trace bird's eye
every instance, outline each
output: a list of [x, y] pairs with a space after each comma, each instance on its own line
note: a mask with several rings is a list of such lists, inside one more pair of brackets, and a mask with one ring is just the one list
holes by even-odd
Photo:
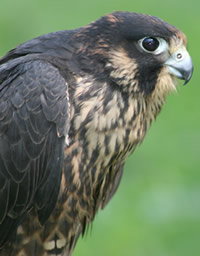
[[159, 42], [156, 38], [150, 37], [146, 37], [148, 38], [144, 38], [142, 42], [142, 45], [144, 49], [151, 52], [155, 51], [158, 47], [159, 46]]
[[165, 40], [161, 38], [150, 37], [147, 37], [140, 39], [139, 42], [140, 47], [146, 52], [155, 54], [159, 54], [165, 51], [166, 51], [168, 46], [166, 41]]

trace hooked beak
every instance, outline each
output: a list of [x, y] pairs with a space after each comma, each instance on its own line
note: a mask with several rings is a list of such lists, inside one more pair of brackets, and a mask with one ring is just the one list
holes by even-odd
[[192, 76], [193, 70], [193, 65], [192, 60], [188, 52], [185, 48], [180, 48], [182, 49], [179, 49], [171, 55], [171, 57], [166, 61], [164, 65], [167, 66], [168, 69], [171, 74], [181, 79], [185, 80], [185, 81], [184, 85], [188, 83]]

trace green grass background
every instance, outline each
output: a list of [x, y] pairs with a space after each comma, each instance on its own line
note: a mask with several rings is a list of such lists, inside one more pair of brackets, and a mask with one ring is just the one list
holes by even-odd
[[92, 226], [88, 231], [87, 236], [79, 240], [74, 253], [75, 256], [108, 256], [112, 255], [119, 256], [195, 256], [200, 255], [200, 144], [200, 17], [200, 0], [175, 0], [159, 1], [153, 0], [146, 1], [138, 0], [133, 1], [127, 0], [103, 0], [99, 1], [91, 0], [75, 0], [71, 1], [65, 0], [0, 0], [0, 55], [22, 42], [44, 33], [60, 30], [76, 28], [92, 21], [107, 13], [117, 10], [125, 10], [145, 13], [157, 16], [178, 27], [185, 32], [188, 38], [188, 47], [194, 63], [195, 69], [192, 80], [186, 87], [180, 86], [177, 94], [169, 96], [167, 102], [158, 118], [151, 128], [144, 142], [127, 161], [123, 178], [119, 189], [111, 202], [104, 211], [99, 212]]

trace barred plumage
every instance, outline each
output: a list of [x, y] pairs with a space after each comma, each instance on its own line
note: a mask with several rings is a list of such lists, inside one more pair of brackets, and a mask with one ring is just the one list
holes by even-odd
[[186, 49], [186, 39], [183, 33], [174, 27], [155, 17], [140, 14], [124, 12], [117, 12], [104, 16], [99, 20], [77, 30], [55, 32], [32, 40], [18, 46], [0, 60], [0, 203], [0, 255], [20, 256], [71, 255], [79, 235], [84, 232], [98, 210], [105, 207], [115, 192], [120, 182], [125, 161], [130, 153], [142, 142], [148, 129], [162, 108], [167, 94], [176, 89], [176, 77], [184, 79], [188, 82], [192, 74], [192, 61]]

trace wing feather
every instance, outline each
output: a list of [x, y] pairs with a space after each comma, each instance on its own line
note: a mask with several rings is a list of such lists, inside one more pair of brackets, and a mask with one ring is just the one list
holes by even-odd
[[23, 218], [35, 204], [38, 208], [38, 216], [41, 223], [44, 223], [52, 211], [56, 203], [60, 185], [63, 161], [63, 156], [64, 140], [69, 128], [69, 104], [67, 94], [68, 87], [66, 82], [57, 69], [47, 62], [43, 60], [26, 60], [16, 63], [16, 65], [7, 63], [0, 66], [0, 171], [0, 247], [4, 244], [14, 231], [12, 227], [16, 228]]

